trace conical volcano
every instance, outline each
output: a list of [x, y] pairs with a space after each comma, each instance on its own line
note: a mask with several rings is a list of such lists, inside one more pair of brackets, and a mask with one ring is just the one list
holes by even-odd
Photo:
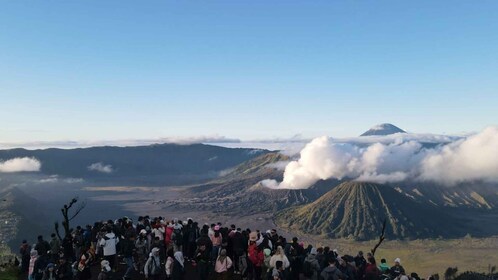
[[371, 128], [367, 131], [360, 135], [361, 136], [383, 136], [398, 133], [406, 133], [405, 131], [394, 125], [389, 123], [383, 123], [385, 124], [380, 124], [375, 126]]
[[459, 221], [442, 212], [437, 208], [430, 205], [416, 202], [387, 185], [361, 182], [345, 182], [325, 194], [313, 203], [304, 206], [296, 207], [277, 213], [275, 220], [278, 225], [301, 231], [306, 233], [324, 235], [335, 238], [353, 238], [359, 240], [367, 240], [377, 238], [382, 229], [383, 221], [387, 220], [386, 237], [404, 239], [438, 237], [452, 237], [462, 234], [462, 229], [458, 227]]

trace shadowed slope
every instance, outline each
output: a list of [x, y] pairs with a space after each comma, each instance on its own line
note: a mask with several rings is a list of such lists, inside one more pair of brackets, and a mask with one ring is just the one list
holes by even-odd
[[376, 238], [381, 231], [383, 220], [387, 220], [386, 236], [393, 238], [419, 238], [443, 236], [452, 237], [465, 234], [464, 229], [458, 227], [456, 219], [444, 214], [437, 208], [427, 204], [418, 203], [398, 192], [389, 186], [362, 182], [346, 182], [333, 189], [311, 204], [281, 211], [276, 216], [276, 222], [280, 225], [308, 233], [326, 235], [332, 237], [345, 237], [363, 240]]

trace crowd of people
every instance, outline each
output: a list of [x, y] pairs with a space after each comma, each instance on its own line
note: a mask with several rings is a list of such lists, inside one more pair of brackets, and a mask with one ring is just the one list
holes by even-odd
[[32, 247], [25, 239], [20, 247], [21, 268], [29, 280], [91, 280], [142, 279], [155, 280], [206, 279], [293, 280], [305, 279], [318, 280], [381, 280], [385, 279], [408, 280], [421, 280], [416, 273], [407, 274], [399, 258], [395, 259], [393, 265], [389, 266], [386, 260], [382, 259], [379, 264], [371, 253], [364, 255], [361, 251], [354, 255], [340, 254], [337, 250], [324, 247], [305, 246], [296, 236], [288, 240], [274, 229], [263, 231], [239, 228], [235, 225], [225, 226], [220, 223], [200, 225], [191, 219], [183, 221], [177, 219], [167, 220], [162, 217], [152, 218], [144, 215], [135, 222], [126, 217], [114, 221], [96, 222], [93, 226], [77, 227], [61, 239], [54, 233], [48, 241], [38, 235], [38, 240]]

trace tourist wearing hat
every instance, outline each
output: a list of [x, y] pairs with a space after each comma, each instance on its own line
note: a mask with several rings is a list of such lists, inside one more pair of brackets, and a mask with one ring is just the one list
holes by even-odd
[[255, 279], [259, 279], [260, 274], [261, 276], [263, 261], [264, 263], [264, 258], [263, 251], [258, 247], [256, 243], [258, 239], [258, 237], [257, 232], [251, 232], [249, 235], [248, 257], [251, 264], [250, 269], [250, 273], [254, 278]]
[[106, 280], [110, 278], [109, 275], [109, 274], [111, 271], [111, 269], [109, 261], [105, 260], [102, 260], [101, 263], [101, 268], [100, 272], [98, 276], [98, 280]]
[[49, 263], [44, 271], [43, 275], [42, 280], [56, 280], [57, 278], [57, 277], [54, 264], [53, 263]]
[[405, 270], [401, 264], [401, 262], [400, 258], [396, 258], [394, 261], [394, 265], [391, 269], [391, 276], [396, 277], [400, 276], [398, 275], [403, 275], [405, 274]]

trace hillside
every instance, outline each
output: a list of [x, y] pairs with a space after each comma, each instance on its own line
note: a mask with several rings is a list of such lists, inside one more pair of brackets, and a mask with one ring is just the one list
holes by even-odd
[[498, 194], [496, 190], [496, 184], [474, 183], [468, 183], [450, 187], [431, 184], [422, 184], [418, 183], [405, 188], [404, 186], [403, 190], [407, 195], [420, 202], [425, 202], [439, 206], [444, 206], [456, 208], [492, 209], [496, 209], [498, 205]]
[[283, 171], [276, 167], [278, 162], [289, 161], [288, 157], [277, 152], [262, 155], [236, 167], [229, 173], [224, 176], [210, 182], [192, 187], [186, 190], [183, 199], [177, 200], [169, 203], [169, 207], [200, 210], [219, 211], [239, 215], [246, 215], [266, 212], [270, 212], [292, 206], [305, 204], [314, 201], [329, 190], [335, 185], [330, 181], [325, 182], [320, 182], [308, 189], [298, 190], [278, 189], [270, 189], [262, 186], [260, 182], [265, 179], [270, 179], [281, 180], [283, 176]]
[[257, 149], [227, 148], [216, 146], [200, 144], [185, 145], [171, 144], [157, 144], [156, 145], [129, 147], [112, 147], [111, 146], [71, 149], [54, 149], [32, 150], [20, 149], [0, 150], [0, 160], [5, 161], [13, 158], [28, 157], [33, 157], [41, 162], [41, 173], [43, 174], [103, 181], [148, 184], [174, 185], [191, 183], [218, 177], [221, 171], [226, 170], [262, 154], [268, 153], [268, 151]]
[[382, 229], [383, 219], [387, 220], [386, 234], [387, 238], [431, 238], [439, 236], [446, 237], [464, 236], [467, 230], [458, 225], [462, 222], [444, 213], [440, 209], [428, 204], [418, 203], [388, 186], [370, 183], [358, 182], [345, 182], [330, 191], [312, 203], [307, 205], [283, 210], [275, 215], [275, 220], [278, 225], [308, 233], [322, 235], [335, 238], [343, 237], [364, 240], [376, 238]]
[[[9, 187], [4, 189], [0, 189], [0, 243], [9, 244], [12, 248], [16, 248], [20, 243], [22, 239], [25, 239], [32, 235], [33, 232], [42, 232], [46, 231], [53, 226], [53, 222], [45, 219], [41, 205], [34, 199], [16, 187]], [[45, 222], [47, 224], [40, 225], [41, 222]], [[36, 240], [28, 240], [32, 242]]]

